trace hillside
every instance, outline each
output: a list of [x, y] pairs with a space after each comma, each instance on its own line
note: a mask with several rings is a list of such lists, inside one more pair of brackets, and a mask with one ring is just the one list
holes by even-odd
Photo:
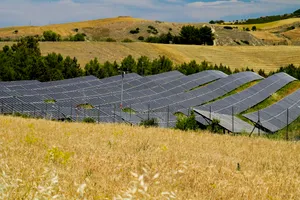
[[1, 199], [52, 199], [111, 199], [115, 197], [124, 198], [130, 195], [138, 199], [161, 199], [165, 198], [190, 199], [295, 199], [299, 196], [298, 182], [300, 172], [298, 166], [300, 158], [299, 153], [300, 147], [299, 143], [289, 143], [281, 141], [274, 141], [260, 138], [236, 137], [203, 133], [184, 132], [167, 129], [145, 128], [122, 125], [105, 124], [93, 125], [74, 123], [61, 123], [41, 120], [27, 119], [0, 116], [0, 173]]
[[[88, 41], [106, 41], [106, 39], [111, 38], [119, 42], [125, 39], [130, 39], [134, 41], [139, 41], [138, 38], [142, 36], [142, 37], [146, 38], [150, 36], [156, 36], [170, 32], [174, 35], [178, 35], [183, 25], [191, 25], [198, 26], [208, 25], [214, 30], [217, 40], [222, 41], [215, 44], [218, 45], [234, 45], [237, 44], [231, 41], [249, 40], [253, 46], [263, 45], [263, 42], [259, 41], [253, 36], [247, 32], [238, 30], [233, 33], [229, 30], [225, 30], [216, 26], [210, 25], [203, 23], [179, 23], [156, 21], [140, 19], [129, 17], [119, 17], [117, 18], [101, 19], [82, 22], [78, 22], [62, 24], [58, 24], [42, 26], [30, 26], [16, 27], [0, 28], [0, 38], [5, 41], [7, 38], [14, 39], [26, 36], [31, 36], [42, 35], [44, 31], [51, 30], [59, 34], [64, 38], [77, 33], [86, 33]], [[129, 32], [138, 28], [139, 32], [134, 35]]]
[[[274, 70], [282, 66], [292, 63], [296, 65], [300, 65], [300, 59], [299, 55], [300, 47], [294, 46], [263, 46], [259, 47], [243, 46], [213, 46], [215, 47], [202, 46], [152, 44], [138, 42], [132, 43], [128, 43], [90, 42], [41, 42], [40, 44], [41, 50], [43, 54], [54, 52], [60, 53], [66, 56], [77, 57], [82, 67], [93, 58], [97, 57], [101, 63], [103, 63], [108, 60], [113, 61], [117, 60], [119, 62], [124, 58], [130, 54], [136, 58], [145, 55], [152, 59], [156, 58], [160, 55], [164, 55], [170, 58], [175, 63], [180, 64], [178, 63], [188, 62], [195, 59], [196, 61], [201, 62], [205, 60], [214, 64], [225, 64], [233, 68], [237, 68], [248, 67], [256, 69], [264, 69], [267, 71]], [[11, 45], [12, 43], [1, 42], [0, 45], [0, 49], [5, 45]]]
[[300, 33], [300, 18], [289, 18], [291, 19], [286, 19], [267, 23], [257, 24], [249, 24], [231, 25], [241, 30], [244, 28], [249, 28], [250, 30], [253, 26], [257, 26], [257, 31], [250, 31], [249, 33], [253, 35], [256, 38], [262, 40], [265, 44], [266, 45], [300, 45], [299, 37]]

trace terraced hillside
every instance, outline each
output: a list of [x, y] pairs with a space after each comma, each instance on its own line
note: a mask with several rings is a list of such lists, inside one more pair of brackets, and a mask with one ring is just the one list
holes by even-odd
[[104, 124], [94, 125], [78, 123], [62, 123], [43, 120], [26, 119], [0, 116], [0, 173], [1, 199], [78, 199], [118, 199], [132, 197], [139, 199], [232, 199], [296, 199], [300, 196], [298, 184], [299, 177], [300, 144], [281, 141], [274, 141], [260, 138], [236, 137], [212, 134], [205, 132], [184, 132], [166, 129], [133, 127], [125, 125]]
[[[97, 57], [101, 63], [107, 61], [113, 61], [117, 60], [119, 62], [124, 58], [130, 54], [136, 58], [145, 55], [152, 59], [156, 58], [160, 55], [164, 55], [171, 59], [174, 63], [179, 64], [193, 60], [200, 62], [205, 60], [213, 64], [219, 64], [221, 63], [229, 66], [233, 69], [250, 67], [256, 70], [263, 69], [268, 72], [268, 71], [275, 70], [280, 67], [292, 63], [296, 65], [300, 65], [300, 56], [299, 58], [300, 47], [296, 46], [265, 46], [259, 47], [233, 46], [221, 46], [215, 47], [200, 46], [178, 45], [151, 44], [138, 42], [134, 43], [119, 43], [97, 42], [41, 42], [40, 44], [41, 50], [44, 55], [53, 52], [60, 53], [65, 56], [69, 56], [77, 58], [82, 67], [91, 60]], [[5, 45], [11, 45], [12, 43], [1, 42], [0, 45], [0, 49]]]
[[291, 19], [287, 19], [268, 23], [260, 24], [253, 24], [239, 25], [235, 25], [240, 29], [247, 28], [247, 27], [251, 30], [252, 26], [256, 26], [258, 30], [256, 31], [251, 31], [250, 33], [257, 38], [261, 40], [267, 45], [300, 45], [299, 37], [300, 33], [300, 18], [289, 18]]

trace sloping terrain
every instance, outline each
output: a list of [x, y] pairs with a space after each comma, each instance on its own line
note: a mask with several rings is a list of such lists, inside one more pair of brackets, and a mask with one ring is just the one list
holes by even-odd
[[[150, 36], [156, 36], [161, 34], [170, 32], [174, 35], [178, 35], [182, 26], [187, 25], [203, 26], [209, 24], [201, 23], [177, 23], [147, 20], [128, 17], [117, 17], [119, 18], [102, 19], [82, 22], [78, 22], [62, 24], [58, 24], [42, 26], [30, 26], [16, 27], [0, 28], [0, 39], [10, 38], [15, 39], [23, 36], [34, 35], [42, 35], [44, 31], [51, 30], [59, 34], [64, 38], [77, 33], [85, 33], [87, 36], [87, 40], [94, 41], [104, 41], [109, 38], [119, 41], [126, 39], [130, 39], [137, 42], [139, 37], [143, 37], [146, 38]], [[237, 30], [232, 34], [233, 32], [213, 25], [208, 25], [213, 29], [216, 34], [216, 38], [222, 41], [215, 44], [219, 45], [228, 45], [237, 44], [231, 41], [249, 40], [252, 45], [262, 45], [263, 43], [256, 40], [252, 35], [247, 32]], [[138, 29], [138, 33], [132, 34], [130, 31]]]
[[137, 199], [162, 199], [166, 198], [189, 199], [295, 199], [300, 195], [298, 188], [300, 172], [298, 167], [300, 158], [300, 144], [280, 141], [275, 141], [259, 138], [235, 137], [205, 133], [184, 132], [166, 129], [146, 128], [107, 124], [92, 125], [79, 123], [62, 123], [40, 120], [26, 119], [0, 116], [0, 174], [1, 199], [80, 199], [111, 199], [131, 196]]
[[250, 33], [257, 38], [261, 40], [267, 45], [298, 45], [300, 44], [299, 40], [300, 30], [300, 18], [293, 18], [289, 19], [283, 20], [267, 23], [261, 24], [259, 24], [235, 25], [240, 29], [247, 28], [247, 26], [250, 30], [253, 26], [256, 26], [258, 30], [249, 32]]
[[[117, 60], [119, 62], [124, 58], [130, 54], [134, 57], [137, 58], [143, 55], [147, 56], [152, 59], [156, 58], [160, 55], [164, 55], [171, 59], [173, 62], [178, 64], [192, 60], [196, 60], [197, 62], [201, 62], [205, 60], [214, 64], [219, 64], [221, 63], [230, 66], [232, 69], [237, 68], [249, 67], [257, 70], [261, 69], [265, 69], [266, 71], [275, 70], [280, 67], [292, 63], [296, 65], [300, 65], [300, 47], [296, 46], [215, 46], [211, 47], [207, 46], [183, 45], [175, 45], [153, 44], [139, 42], [131, 43], [127, 43], [91, 42], [41, 42], [40, 45], [42, 53], [47, 54], [53, 52], [61, 53], [65, 56], [77, 57], [82, 67], [88, 62], [96, 57], [97, 57], [102, 64], [106, 61], [113, 61]], [[5, 45], [10, 45], [13, 43], [0, 43], [0, 49]]]

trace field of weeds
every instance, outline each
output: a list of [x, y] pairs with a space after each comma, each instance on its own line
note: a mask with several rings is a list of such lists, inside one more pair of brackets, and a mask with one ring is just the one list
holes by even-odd
[[133, 127], [127, 125], [67, 123], [62, 123], [49, 121], [0, 116], [0, 199], [129, 199], [297, 199], [300, 195], [300, 170], [299, 166], [300, 156], [300, 144], [296, 143], [238, 136], [213, 135], [207, 132], [184, 132], [168, 129]]

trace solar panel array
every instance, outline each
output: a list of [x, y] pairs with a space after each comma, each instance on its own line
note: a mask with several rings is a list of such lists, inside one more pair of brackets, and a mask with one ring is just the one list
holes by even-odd
[[275, 132], [280, 130], [287, 126], [289, 124], [296, 120], [300, 115], [300, 90], [297, 90], [297, 91], [289, 95], [280, 101], [266, 108], [259, 111], [247, 114], [242, 115], [254, 122], [258, 122], [259, 119], [262, 127], [271, 132]]
[[[220, 121], [220, 123], [229, 124], [233, 121], [231, 116], [241, 113], [263, 101], [280, 89], [289, 83], [296, 80], [296, 79], [292, 77], [285, 73], [279, 73], [265, 79], [253, 86], [240, 92], [224, 98], [211, 103], [196, 107], [195, 111], [202, 116], [207, 117], [212, 115], [217, 116]], [[245, 125], [241, 125], [239, 122], [235, 127], [246, 127]], [[230, 125], [228, 130], [233, 131]], [[200, 123], [203, 122], [206, 124], [206, 121], [200, 121]], [[211, 113], [208, 116], [207, 113]]]
[[[255, 80], [259, 80], [264, 78], [253, 72], [244, 72], [233, 74], [228, 76], [222, 72], [213, 70], [209, 70], [186, 76], [177, 71], [173, 71], [151, 76], [143, 77], [137, 74], [133, 73], [125, 75], [123, 81], [120, 75], [102, 79], [99, 79], [93, 76], [89, 76], [50, 82], [28, 81], [0, 82], [0, 105], [1, 113], [16, 113], [16, 112], [49, 119], [68, 119], [74, 121], [81, 121], [86, 118], [90, 117], [99, 122], [128, 122], [134, 124], [138, 124], [143, 120], [152, 118], [156, 118], [161, 127], [174, 127], [178, 118], [173, 114], [180, 112], [188, 115], [193, 107], [197, 107], [198, 111], [207, 111], [208, 105], [214, 108], [216, 117], [229, 120], [229, 110], [225, 107], [235, 105], [239, 111], [244, 110], [261, 101], [283, 86], [295, 79], [283, 73], [277, 74], [262, 81], [256, 85], [244, 91], [213, 103], [202, 106], [203, 104], [223, 96], [229, 92], [245, 84]], [[237, 118], [235, 120], [235, 130], [240, 131], [244, 129], [248, 131], [253, 127]], [[195, 116], [198, 121], [206, 126], [211, 122], [207, 118], [207, 113]], [[221, 125], [230, 131], [229, 122], [222, 121]], [[124, 112], [121, 108], [129, 108], [129, 112]], [[93, 105], [88, 109], [83, 107], [89, 105]], [[123, 84], [123, 94], [121, 90]]]

